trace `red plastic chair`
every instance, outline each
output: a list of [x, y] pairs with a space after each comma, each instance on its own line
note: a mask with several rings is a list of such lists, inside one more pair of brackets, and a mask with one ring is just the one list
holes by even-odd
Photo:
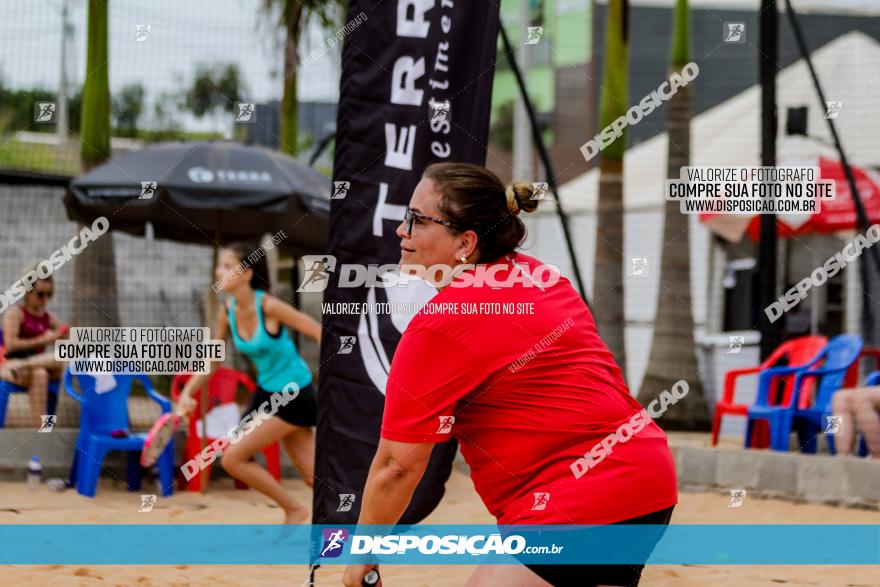
[[[747, 416], [749, 405], [734, 403], [735, 385], [737, 378], [743, 375], [758, 373], [777, 365], [783, 358], [787, 358], [789, 367], [799, 366], [808, 363], [828, 342], [825, 336], [804, 336], [787, 341], [781, 345], [763, 362], [758, 366], [750, 368], [731, 370], [726, 373], [722, 398], [716, 405], [713, 423], [711, 445], [716, 447], [718, 439], [722, 417], [726, 415]], [[793, 391], [794, 377], [784, 376], [778, 378], [770, 400], [772, 405], [787, 404]], [[751, 448], [768, 448], [770, 444], [770, 436], [766, 421], [757, 420], [752, 437]], [[798, 407], [803, 407], [802, 403], [809, 400], [813, 384], [811, 379], [804, 383], [798, 402]]]
[[[226, 368], [219, 368], [212, 376], [208, 383], [208, 411], [218, 406], [235, 402], [238, 385], [242, 385], [252, 394], [256, 391], [256, 384], [245, 374], [235, 370]], [[193, 396], [197, 403], [189, 420], [187, 440], [185, 444], [183, 458], [185, 462], [196, 456], [202, 449], [201, 439], [198, 434], [197, 424], [201, 413], [201, 390], [196, 390]], [[280, 446], [277, 442], [262, 449], [269, 473], [277, 480], [281, 480]], [[179, 484], [181, 489], [185, 488], [191, 491], [201, 491], [202, 474], [210, 476], [211, 464], [202, 471], [198, 471], [188, 482], [181, 474]], [[187, 381], [191, 378], [192, 374], [178, 374], [173, 378], [171, 386], [172, 399], [176, 400]], [[248, 489], [245, 483], [235, 480], [235, 486], [240, 489]], [[216, 439], [207, 437], [205, 447]]]
[[859, 368], [862, 361], [866, 359], [872, 359], [874, 364], [866, 369], [867, 374], [876, 371], [880, 371], [880, 348], [874, 347], [864, 347], [859, 358], [850, 368], [846, 373], [843, 388], [853, 388], [858, 387], [859, 373]]

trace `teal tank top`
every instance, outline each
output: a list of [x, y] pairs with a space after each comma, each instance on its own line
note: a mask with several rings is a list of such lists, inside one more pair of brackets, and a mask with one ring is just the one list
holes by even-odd
[[312, 374], [308, 366], [299, 354], [284, 325], [277, 336], [270, 335], [265, 327], [262, 306], [263, 290], [255, 290], [255, 304], [257, 319], [257, 327], [252, 337], [248, 340], [242, 339], [239, 335], [235, 319], [235, 299], [233, 298], [228, 308], [228, 317], [235, 347], [253, 362], [257, 371], [257, 385], [268, 392], [281, 392], [290, 381], [296, 383], [300, 389], [312, 382]]

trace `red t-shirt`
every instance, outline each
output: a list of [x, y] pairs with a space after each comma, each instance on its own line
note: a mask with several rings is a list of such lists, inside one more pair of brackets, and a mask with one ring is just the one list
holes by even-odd
[[[411, 321], [398, 344], [388, 378], [381, 437], [395, 441], [419, 443], [458, 439], [475, 487], [486, 506], [501, 524], [606, 524], [640, 516], [677, 504], [676, 472], [664, 432], [648, 417], [649, 423], [627, 441], [612, 447], [610, 454], [577, 479], [570, 465], [642, 409], [631, 396], [613, 356], [599, 337], [592, 316], [567, 279], [561, 276], [556, 284], [545, 288], [523, 285], [494, 289], [488, 286], [448, 287], [436, 295]], [[500, 282], [510, 278], [511, 260], [529, 265], [529, 273], [537, 278], [539, 261], [522, 253], [491, 264], [504, 266], [495, 276]]]

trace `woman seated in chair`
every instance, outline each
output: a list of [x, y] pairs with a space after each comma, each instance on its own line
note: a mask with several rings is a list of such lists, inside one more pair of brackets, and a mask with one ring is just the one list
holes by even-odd
[[11, 306], [3, 316], [3, 335], [6, 361], [0, 364], [0, 378], [28, 389], [31, 423], [39, 428], [42, 415], [46, 411], [49, 380], [59, 379], [64, 364], [55, 361], [52, 344], [65, 335], [67, 328], [45, 308], [54, 291], [53, 280], [50, 276], [44, 279], [38, 279], [18, 304]]
[[865, 439], [870, 455], [875, 458], [880, 458], [880, 386], [838, 390], [832, 397], [832, 408], [834, 415], [838, 417], [835, 432], [836, 452], [837, 456], [846, 456], [852, 453], [856, 444], [856, 428], [861, 431]]

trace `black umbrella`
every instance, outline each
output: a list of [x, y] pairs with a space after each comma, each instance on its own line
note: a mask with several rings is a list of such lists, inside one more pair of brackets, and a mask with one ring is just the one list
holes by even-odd
[[228, 142], [177, 142], [153, 146], [111, 160], [72, 181], [65, 197], [65, 205], [70, 219], [89, 224], [102, 215], [109, 219], [111, 229], [143, 236], [148, 222], [152, 223], [155, 237], [177, 241], [214, 245], [235, 240], [253, 240], [263, 234], [284, 230], [287, 237], [278, 245], [295, 256], [325, 252], [329, 225], [330, 181], [312, 168], [288, 156], [271, 150]]

